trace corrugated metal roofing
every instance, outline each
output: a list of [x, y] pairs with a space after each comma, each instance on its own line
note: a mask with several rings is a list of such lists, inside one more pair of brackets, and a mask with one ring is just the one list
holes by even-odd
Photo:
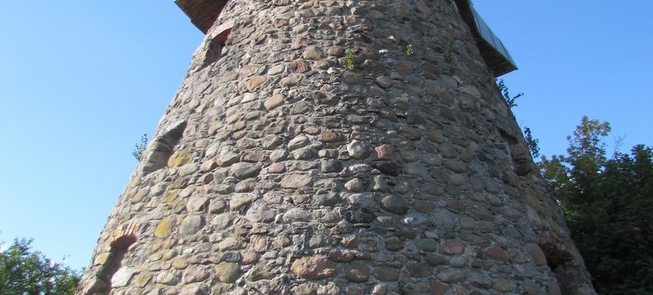
[[495, 77], [503, 75], [517, 69], [516, 65], [511, 56], [499, 38], [496, 36], [485, 22], [475, 10], [470, 0], [456, 0], [459, 11], [464, 20], [469, 27], [479, 48], [481, 55], [489, 69], [492, 71]]
[[[501, 41], [492, 31], [475, 10], [470, 0], [456, 0], [459, 11], [464, 20], [471, 30], [480, 51], [482, 57], [486, 64], [496, 77], [500, 76], [517, 69], [515, 63], [507, 50]], [[206, 34], [218, 17], [228, 0], [175, 0], [175, 2], [184, 12], [190, 19], [193, 24]]]

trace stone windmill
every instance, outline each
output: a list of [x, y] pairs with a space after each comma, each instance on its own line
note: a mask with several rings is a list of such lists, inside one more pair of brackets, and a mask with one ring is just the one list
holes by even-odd
[[160, 122], [154, 138], [102, 231], [91, 263], [85, 271], [78, 294], [153, 295], [252, 294], [594, 294], [587, 271], [569, 236], [561, 211], [536, 170], [516, 121], [494, 84], [494, 77], [516, 69], [506, 50], [466, 0], [176, 0], [177, 4], [206, 36], [193, 57], [188, 74]]

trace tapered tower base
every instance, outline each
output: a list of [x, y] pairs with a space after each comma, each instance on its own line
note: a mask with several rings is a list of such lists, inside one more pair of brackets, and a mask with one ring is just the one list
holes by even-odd
[[[101, 234], [93, 259], [84, 275], [79, 294], [151, 295], [248, 294], [595, 294], [581, 258], [573, 245], [557, 202], [548, 194], [528, 152], [519, 128], [495, 85], [492, 70], [486, 66], [473, 32], [455, 3], [447, 0], [365, 1], [232, 0], [218, 10], [219, 16], [206, 31], [206, 38], [195, 53], [188, 74], [161, 121], [154, 138]], [[178, 1], [190, 11], [194, 1]]]

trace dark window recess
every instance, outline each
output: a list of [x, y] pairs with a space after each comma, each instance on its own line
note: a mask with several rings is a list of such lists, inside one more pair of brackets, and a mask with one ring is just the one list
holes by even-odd
[[573, 246], [549, 230], [536, 230], [536, 242], [543, 252], [547, 260], [547, 264], [556, 277], [557, 282], [563, 295], [575, 293], [569, 290], [573, 290], [577, 280], [577, 276], [581, 275], [578, 265], [575, 265], [573, 252]]
[[110, 247], [123, 251], [127, 251], [128, 247], [135, 243], [138, 238], [138, 232], [140, 228], [140, 225], [136, 223], [130, 223], [122, 226], [117, 230], [112, 233]]
[[140, 229], [140, 225], [135, 223], [130, 223], [128, 224], [124, 224], [113, 232], [110, 237], [111, 240], [109, 250], [102, 255], [105, 255], [104, 262], [100, 265], [91, 281], [86, 287], [81, 290], [80, 294], [84, 295], [103, 294], [107, 294], [111, 291], [112, 285], [112, 279], [115, 273], [119, 270], [122, 265], [122, 261], [130, 246], [138, 240], [138, 232]]
[[169, 159], [172, 155], [175, 147], [182, 137], [187, 124], [186, 121], [181, 121], [174, 124], [163, 132], [163, 134], [155, 138], [146, 153], [146, 157], [145, 162], [142, 167], [142, 174], [145, 175], [160, 169], [166, 167]]
[[207, 42], [206, 46], [206, 50], [205, 57], [203, 63], [202, 68], [207, 66], [213, 63], [218, 61], [222, 56], [226, 55], [228, 48], [226, 45], [228, 37], [232, 29], [230, 28], [224, 30]]

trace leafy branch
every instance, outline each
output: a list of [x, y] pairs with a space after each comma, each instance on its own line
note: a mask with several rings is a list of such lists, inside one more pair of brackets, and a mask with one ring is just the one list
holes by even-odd
[[147, 146], [148, 140], [147, 134], [143, 134], [140, 140], [136, 145], [135, 143], [135, 148], [132, 152], [133, 157], [138, 161], [140, 161]]
[[516, 101], [516, 100], [524, 95], [523, 93], [519, 93], [515, 96], [511, 96], [507, 87], [502, 79], [500, 79], [496, 81], [498, 89], [503, 96], [507, 104], [510, 109], [517, 106]]

